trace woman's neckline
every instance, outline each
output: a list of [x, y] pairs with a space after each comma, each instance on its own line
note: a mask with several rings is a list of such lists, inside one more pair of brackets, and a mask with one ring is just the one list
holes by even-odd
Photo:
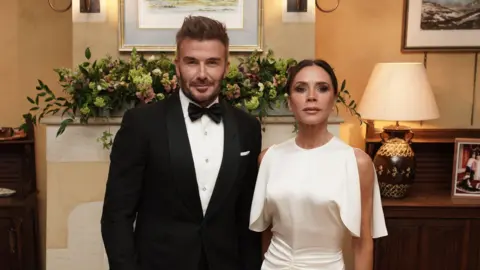
[[323, 144], [316, 147], [310, 148], [304, 148], [298, 145], [296, 139], [298, 138], [296, 137], [292, 138], [293, 142], [294, 145], [296, 149], [303, 151], [313, 151], [325, 148], [327, 146], [334, 141], [336, 137], [333, 134], [332, 136], [328, 141]]

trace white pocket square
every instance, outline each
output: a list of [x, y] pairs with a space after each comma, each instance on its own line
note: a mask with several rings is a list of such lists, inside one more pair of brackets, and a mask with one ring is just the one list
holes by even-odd
[[247, 156], [250, 152], [251, 151], [247, 151], [243, 152], [240, 152], [240, 156]]

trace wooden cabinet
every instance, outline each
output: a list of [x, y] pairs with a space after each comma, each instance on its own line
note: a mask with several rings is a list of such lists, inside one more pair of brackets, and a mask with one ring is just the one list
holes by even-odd
[[14, 245], [13, 240], [14, 242], [13, 227], [12, 220], [9, 218], [0, 218], [0, 261], [2, 265], [8, 265], [7, 269], [17, 268], [17, 264], [15, 259]]
[[448, 193], [441, 194], [437, 193], [425, 196], [413, 195], [401, 201], [384, 200], [384, 209], [389, 236], [375, 240], [375, 270], [387, 269], [392, 270], [476, 270], [480, 269], [480, 205], [468, 204], [453, 204]]
[[0, 269], [5, 270], [33, 270], [40, 269], [39, 265], [38, 250], [39, 245], [38, 240], [38, 230], [36, 202], [36, 194], [32, 194], [25, 199], [9, 198], [0, 198]]
[[[455, 138], [480, 138], [480, 129], [417, 129], [413, 131], [415, 135], [411, 146], [415, 153], [417, 165], [415, 179], [411, 192], [405, 199], [382, 199], [387, 228], [389, 235], [385, 237], [375, 240], [374, 265], [374, 270], [480, 270], [480, 200], [474, 201], [467, 201], [451, 200], [451, 192]], [[366, 139], [366, 151], [372, 158], [381, 145], [379, 134], [380, 130], [376, 130], [372, 122], [368, 124]]]
[[0, 197], [0, 270], [34, 270], [41, 269], [38, 250], [39, 246], [37, 202], [34, 141], [32, 133], [28, 137], [22, 140], [8, 141], [0, 141], [0, 188], [8, 188], [16, 191], [15, 195], [8, 197]]

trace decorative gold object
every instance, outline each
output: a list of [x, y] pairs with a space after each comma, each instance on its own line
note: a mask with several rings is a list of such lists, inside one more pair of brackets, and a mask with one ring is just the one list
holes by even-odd
[[3, 141], [14, 140], [21, 139], [25, 138], [27, 134], [24, 131], [17, 128], [7, 127], [0, 127], [0, 142]]
[[315, 2], [317, 9], [321, 11], [322, 12], [326, 13], [330, 13], [334, 11], [339, 7], [340, 1], [341, 0], [337, 0], [336, 6], [330, 9], [325, 9], [320, 6], [319, 1], [320, 0], [315, 0]]
[[6, 138], [11, 137], [14, 133], [14, 129], [10, 127], [0, 127], [0, 138]]
[[69, 3], [67, 7], [59, 9], [54, 6], [51, 1], [52, 0], [47, 0], [48, 4], [49, 4], [50, 8], [56, 12], [58, 12], [62, 13], [68, 11], [72, 6], [72, 0], [69, 0]]

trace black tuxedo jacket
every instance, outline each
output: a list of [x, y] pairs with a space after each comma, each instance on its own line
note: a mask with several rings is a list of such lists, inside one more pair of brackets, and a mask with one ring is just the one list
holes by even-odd
[[[199, 196], [194, 165], [179, 97], [177, 93], [162, 101], [130, 110], [125, 113], [120, 129], [115, 137], [110, 158], [111, 162], [107, 181], [101, 225], [102, 235], [111, 270], [198, 270], [201, 255], [203, 251], [210, 270], [259, 270], [262, 260], [260, 235], [248, 229], [251, 204], [258, 170], [257, 159], [261, 149], [261, 129], [259, 121], [245, 112], [231, 106], [224, 101], [220, 101], [223, 113], [224, 135], [224, 144], [223, 160], [209, 205], [204, 217]], [[249, 155], [241, 156], [240, 152], [250, 151]]]

